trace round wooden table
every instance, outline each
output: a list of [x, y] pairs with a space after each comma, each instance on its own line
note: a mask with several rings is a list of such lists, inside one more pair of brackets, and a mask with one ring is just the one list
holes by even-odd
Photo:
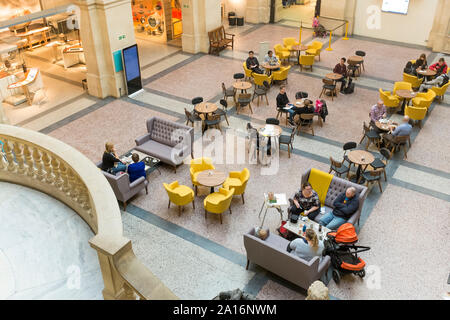
[[419, 74], [423, 76], [430, 77], [432, 77], [436, 75], [437, 73], [436, 71], [429, 69], [422, 70], [421, 68], [417, 68], [416, 71]]
[[218, 107], [216, 104], [207, 102], [204, 102], [197, 104], [194, 108], [196, 112], [206, 114], [215, 112], [218, 108]]
[[237, 90], [241, 90], [241, 93], [245, 92], [246, 94], [247, 92], [246, 90], [251, 88], [252, 86], [253, 85], [249, 82], [245, 81], [235, 81], [237, 82], [233, 83], [233, 87]]
[[353, 62], [351, 63], [357, 64], [362, 63], [364, 60], [364, 58], [360, 56], [355, 56], [357, 55], [348, 57], [348, 63]]
[[[282, 128], [278, 125], [274, 125], [266, 124], [265, 126], [261, 126], [258, 130], [259, 134], [260, 134], [266, 137], [275, 137], [280, 136], [282, 132]], [[271, 126], [274, 128], [273, 132], [269, 132], [265, 133], [265, 129], [267, 126]]]
[[301, 52], [301, 51], [305, 51], [309, 48], [305, 45], [299, 44], [301, 45], [295, 45], [291, 47], [290, 51], [294, 51], [297, 52], [297, 63], [299, 63], [299, 59]]
[[214, 194], [214, 188], [223, 184], [227, 178], [227, 174], [224, 172], [219, 171], [215, 170], [207, 170], [200, 172], [197, 176], [197, 182], [203, 186], [210, 187], [210, 192]]
[[273, 70], [278, 69], [280, 68], [280, 64], [274, 65], [264, 64], [260, 65], [265, 69], [266, 69], [267, 75], [268, 73], [269, 77], [272, 71]]
[[[354, 151], [350, 151], [347, 155], [349, 160], [353, 163], [358, 165], [357, 173], [356, 175], [356, 179], [354, 182], [358, 183], [359, 180], [361, 176], [361, 166], [365, 166], [364, 170], [370, 164], [375, 160], [375, 158], [371, 153], [364, 150], [352, 150]], [[364, 183], [364, 178], [362, 178], [360, 182]]]
[[335, 73], [329, 73], [325, 75], [326, 78], [334, 81], [340, 80], [342, 77], [343, 79], [343, 75]]
[[404, 89], [400, 89], [395, 92], [395, 94], [403, 100], [401, 108], [401, 109], [402, 110], [397, 113], [400, 114], [404, 115], [404, 109], [407, 101], [410, 102], [408, 101], [415, 97], [418, 94], [413, 91], [408, 90]]
[[379, 129], [386, 132], [389, 131], [391, 126], [395, 126], [398, 124], [394, 122], [393, 123], [390, 119], [388, 123], [381, 123], [380, 121], [376, 121], [375, 126]]

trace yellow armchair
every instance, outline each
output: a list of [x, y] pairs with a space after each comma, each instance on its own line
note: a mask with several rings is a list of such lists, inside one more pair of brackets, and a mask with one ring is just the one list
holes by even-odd
[[246, 64], [245, 60], [243, 63], [243, 67], [245, 75], [246, 78], [251, 79], [252, 77], [252, 70], [248, 69], [246, 65]]
[[211, 159], [206, 157], [204, 157], [200, 158], [192, 159], [190, 163], [190, 174], [192, 182], [195, 187], [195, 194], [197, 194], [197, 187], [199, 184], [196, 178], [198, 174], [199, 173], [206, 170], [214, 170], [215, 168], [213, 164]]
[[312, 44], [307, 46], [309, 48], [306, 50], [306, 54], [312, 55], [314, 56], [318, 56], [320, 62], [320, 54], [323, 47], [323, 43], [319, 41], [313, 41]]
[[294, 38], [283, 38], [283, 42], [284, 48], [285, 46], [288, 50], [292, 50], [292, 46], [299, 45], [299, 43], [295, 41], [297, 40]]
[[291, 69], [291, 66], [286, 66], [288, 67], [281, 67], [279, 71], [276, 71], [272, 72], [273, 78], [273, 80], [280, 81], [286, 81], [287, 84], [289, 70]]
[[254, 73], [253, 78], [254, 76], [254, 81], [255, 85], [262, 86], [263, 86], [263, 82], [266, 81], [270, 84], [269, 85], [271, 84], [273, 79], [273, 75], [268, 76], [267, 74], [260, 74]]
[[419, 88], [422, 83], [423, 79], [424, 78], [420, 79], [418, 77], [404, 73], [403, 74], [403, 82], [406, 82], [411, 83], [412, 88]]
[[275, 54], [277, 55], [280, 60], [281, 61], [289, 59], [290, 55], [291, 54], [289, 50], [285, 48], [280, 44], [276, 44], [274, 47]]
[[229, 187], [224, 188], [219, 188], [219, 192], [215, 192], [207, 196], [204, 200], [205, 216], [205, 220], [207, 217], [207, 212], [213, 213], [218, 215], [219, 213], [221, 225], [222, 223], [222, 213], [229, 209], [231, 215], [231, 208], [230, 208], [232, 197], [234, 193], [234, 188], [229, 189]]
[[243, 203], [245, 204], [244, 195], [247, 183], [250, 177], [250, 173], [248, 169], [244, 168], [241, 172], [235, 171], [229, 172], [229, 176], [223, 184], [224, 188], [228, 187], [230, 188], [234, 188], [234, 195], [241, 195]]
[[412, 91], [412, 87], [411, 83], [407, 82], [403, 82], [399, 81], [394, 83], [393, 94], [397, 96], [395, 97], [399, 98], [396, 94], [396, 91], [399, 90], [407, 90]]
[[428, 108], [431, 104], [436, 96], [436, 94], [433, 90], [429, 90], [425, 93], [418, 93], [415, 98], [412, 99], [412, 103], [414, 107], [417, 107]]
[[427, 113], [427, 108], [422, 107], [406, 106], [405, 107], [405, 115], [409, 116], [411, 120], [419, 121], [419, 126], [421, 129], [421, 123], [422, 121], [425, 117]]
[[302, 72], [304, 66], [310, 66], [312, 72], [314, 61], [314, 55], [300, 55], [299, 62], [301, 70]]
[[192, 202], [193, 206], [193, 209], [195, 209], [194, 196], [194, 191], [188, 187], [183, 185], [179, 185], [178, 181], [175, 181], [169, 184], [163, 182], [163, 185], [167, 192], [169, 197], [169, 201], [168, 208], [170, 207], [171, 202], [178, 206], [178, 213], [180, 216], [182, 206], [183, 206]]
[[430, 90], [434, 91], [437, 97], [439, 97], [440, 100], [443, 101], [445, 93], [448, 88], [450, 84], [450, 82], [447, 83], [447, 84], [441, 87], [432, 87]]
[[390, 91], [383, 91], [380, 87], [379, 89], [380, 95], [380, 99], [383, 101], [384, 105], [388, 108], [396, 108], [399, 106], [400, 102], [400, 101], [396, 96], [392, 95]]

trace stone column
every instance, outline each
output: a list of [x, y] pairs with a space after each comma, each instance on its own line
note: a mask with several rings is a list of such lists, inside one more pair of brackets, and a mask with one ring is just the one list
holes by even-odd
[[201, 52], [208, 53], [209, 45], [208, 31], [212, 30], [221, 26], [222, 24], [220, 12], [220, 0], [182, 0], [181, 4], [182, 6], [183, 24], [182, 47], [183, 51], [191, 53], [196, 53]]
[[429, 47], [436, 52], [444, 52], [448, 54], [450, 53], [450, 40], [449, 36], [450, 28], [450, 1], [444, 0], [440, 0], [437, 7], [432, 29], [430, 33], [427, 45]]
[[115, 72], [113, 57], [113, 52], [135, 44], [134, 30], [133, 25], [131, 7], [131, 0], [74, 0], [74, 2], [80, 9], [79, 19], [80, 29], [80, 34], [86, 58], [88, 91], [90, 95], [102, 98], [109, 96], [120, 97], [119, 91], [123, 96], [126, 92], [126, 87], [123, 72]]

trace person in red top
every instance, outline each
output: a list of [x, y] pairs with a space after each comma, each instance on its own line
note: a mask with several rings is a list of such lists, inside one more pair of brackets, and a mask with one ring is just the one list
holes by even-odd
[[347, 70], [345, 63], [346, 62], [346, 58], [342, 57], [340, 63], [339, 63], [334, 67], [333, 72], [339, 74], [343, 76], [340, 80], [336, 80], [336, 82], [341, 82], [341, 85], [340, 92], [343, 92], [346, 82]]
[[444, 58], [440, 58], [438, 62], [430, 66], [429, 69], [437, 72], [436, 76], [437, 75], [438, 76], [442, 74], [446, 74], [448, 69], [448, 65], [446, 63]]

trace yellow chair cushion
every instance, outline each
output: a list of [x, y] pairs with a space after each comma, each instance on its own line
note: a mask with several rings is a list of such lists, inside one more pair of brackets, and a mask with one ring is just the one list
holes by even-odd
[[179, 185], [177, 188], [173, 189], [173, 192], [181, 196], [182, 197], [184, 197], [190, 194], [193, 196], [194, 195], [194, 191], [190, 188], [187, 186], [183, 185]]
[[225, 184], [232, 187], [237, 187], [242, 186], [242, 183], [240, 179], [236, 178], [229, 178], [231, 177], [227, 178], [225, 182], [224, 181], [224, 186]]
[[310, 172], [310, 174], [308, 180], [314, 190], [318, 193], [321, 204], [324, 205], [325, 200], [329, 187], [330, 184], [333, 178], [333, 175], [327, 173], [314, 168], [312, 168]]

